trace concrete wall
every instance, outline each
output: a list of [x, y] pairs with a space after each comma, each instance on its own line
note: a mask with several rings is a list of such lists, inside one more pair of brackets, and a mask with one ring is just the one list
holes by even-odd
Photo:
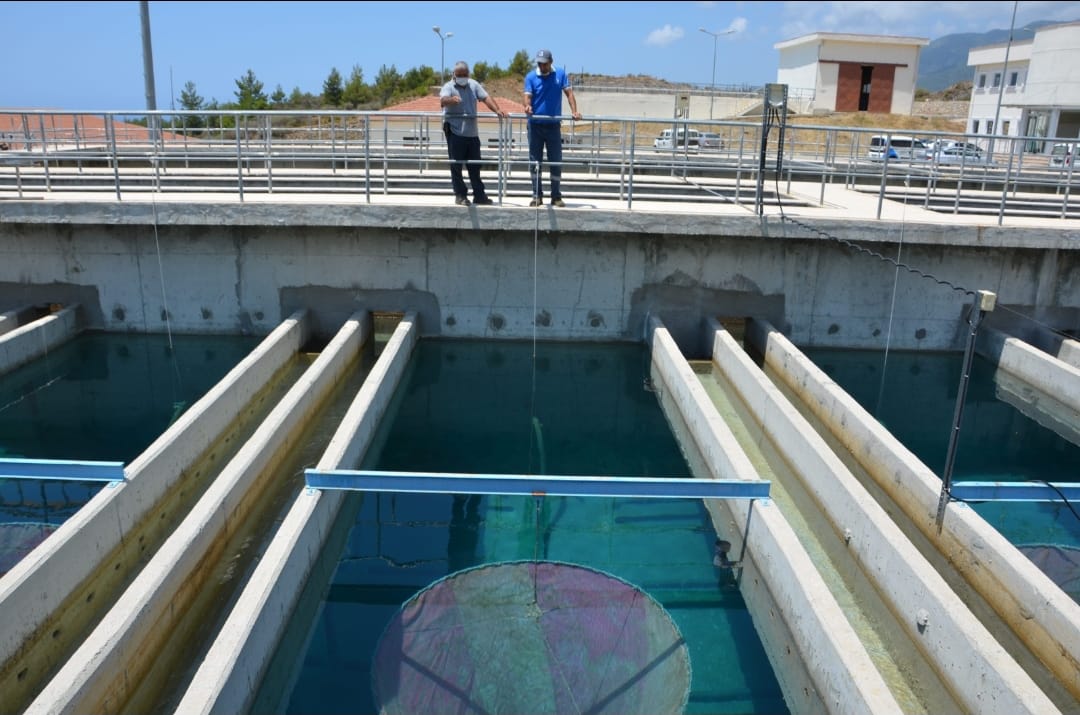
[[[1080, 691], [1080, 607], [1031, 562], [965, 503], [949, 502], [940, 528], [936, 519], [942, 480], [905, 448], [872, 416], [765, 321], [754, 321], [747, 326], [746, 342], [763, 357], [764, 363], [816, 416], [897, 506], [938, 550], [989, 603], [1022, 643], [1048, 667], [1074, 698]], [[1040, 682], [1049, 694], [1055, 692], [1054, 684]], [[1056, 701], [1068, 699], [1069, 695], [1056, 693]]]
[[296, 308], [311, 308], [315, 333], [328, 335], [356, 310], [417, 311], [424, 334], [455, 337], [532, 338], [535, 323], [538, 339], [639, 340], [647, 314], [660, 315], [687, 354], [705, 354], [698, 328], [702, 317], [757, 316], [767, 319], [798, 345], [850, 348], [881, 348], [891, 326], [891, 346], [898, 349], [962, 349], [962, 318], [970, 302], [963, 293], [859, 252], [839, 241], [852, 241], [891, 257], [902, 234], [906, 264], [933, 267], [935, 276], [968, 288], [994, 291], [1001, 303], [1031, 315], [1052, 307], [1057, 330], [1080, 328], [1080, 283], [1075, 281], [1080, 255], [1069, 229], [849, 222], [836, 219], [800, 219], [815, 232], [775, 217], [604, 211], [533, 212], [497, 209], [484, 213], [428, 206], [243, 204], [102, 204], [9, 202], [0, 225], [0, 283], [24, 284], [38, 293], [82, 287], [99, 302], [85, 311], [100, 318], [91, 326], [112, 331], [166, 332], [165, 308], [174, 333], [267, 333]]
[[300, 313], [285, 321], [246, 358], [189, 409], [124, 470], [124, 482], [106, 487], [0, 579], [0, 611], [19, 614], [18, 618], [0, 618], [0, 689], [10, 703], [25, 703], [34, 684], [42, 681], [97, 618], [97, 608], [106, 606], [133, 573], [143, 566], [141, 547], [154, 548], [160, 534], [172, 489], [182, 482], [190, 469], [246, 407], [252, 398], [303, 345], [309, 333], [304, 315]]
[[[370, 320], [360, 314], [346, 323], [327, 347], [297, 381], [210, 486], [189, 513], [83, 643], [28, 707], [25, 713], [68, 713], [107, 712], [113, 709], [140, 709], [131, 699], [148, 678], [162, 684], [161, 660], [171, 658], [174, 667], [184, 667], [174, 639], [175, 632], [194, 619], [197, 597], [204, 588], [211, 588], [222, 544], [243, 529], [246, 523], [258, 517], [260, 495], [273, 490], [274, 466], [287, 461], [289, 452], [298, 449], [304, 428], [336, 387], [368, 338]], [[146, 656], [161, 651], [159, 659]]]
[[[321, 567], [331, 569], [337, 564], [335, 559], [320, 559], [320, 553], [337, 553], [351, 520], [334, 521], [345, 497], [344, 491], [306, 489], [296, 498], [240, 596], [177, 708], [177, 712], [230, 714], [249, 711], [272, 658], [309, 576]], [[365, 453], [403, 375], [417, 340], [417, 315], [406, 314], [387, 343], [315, 468], [324, 470], [356, 468]], [[284, 689], [288, 678], [286, 674], [275, 674], [270, 681]], [[329, 580], [329, 571], [320, 576]]]

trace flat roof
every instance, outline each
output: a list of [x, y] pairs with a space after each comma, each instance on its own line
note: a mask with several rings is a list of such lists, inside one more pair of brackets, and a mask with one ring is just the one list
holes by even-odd
[[929, 38], [901, 36], [846, 33], [828, 33], [816, 32], [773, 44], [775, 49], [784, 49], [810, 43], [827, 41], [857, 43], [900, 45], [925, 46], [930, 43]]

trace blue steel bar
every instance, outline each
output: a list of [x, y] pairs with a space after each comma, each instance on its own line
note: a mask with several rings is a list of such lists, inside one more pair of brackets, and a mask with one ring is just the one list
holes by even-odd
[[954, 482], [949, 493], [955, 498], [966, 501], [1021, 501], [1025, 502], [1080, 501], [1080, 483], [1012, 482]]
[[457, 473], [416, 473], [360, 470], [322, 470], [309, 469], [304, 471], [306, 483], [309, 488], [364, 491], [522, 495], [625, 497], [760, 499], [769, 498], [770, 481], [765, 480], [721, 480], [682, 478], [655, 478], [467, 474]]
[[124, 466], [122, 462], [112, 462], [0, 458], [0, 478], [82, 481], [122, 481], [124, 477]]

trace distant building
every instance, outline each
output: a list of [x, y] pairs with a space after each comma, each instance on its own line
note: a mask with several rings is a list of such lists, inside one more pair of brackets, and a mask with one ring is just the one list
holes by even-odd
[[[971, 135], [1075, 139], [1080, 137], [1080, 58], [1080, 22], [1038, 28], [1031, 39], [972, 48], [969, 52], [967, 65], [974, 68], [973, 86], [966, 128]], [[1031, 140], [1023, 147], [1025, 151], [1038, 153], [1049, 152], [1053, 142]]]
[[865, 112], [903, 114], [908, 115], [912, 113], [920, 50], [930, 42], [926, 38], [834, 33], [814, 33], [775, 44], [774, 48], [779, 51], [777, 82], [788, 85], [791, 96], [813, 97], [802, 110], [817, 112]]

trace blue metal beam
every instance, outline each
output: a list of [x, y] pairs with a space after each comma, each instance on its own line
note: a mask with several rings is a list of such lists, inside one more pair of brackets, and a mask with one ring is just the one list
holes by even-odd
[[955, 498], [966, 501], [990, 501], [1047, 502], [1059, 501], [1080, 502], [1080, 483], [1014, 482], [953, 482], [949, 493]]
[[122, 462], [86, 461], [0, 458], [0, 478], [9, 478], [47, 480], [90, 481], [122, 481], [124, 477], [124, 466]]
[[565, 496], [757, 499], [769, 498], [770, 482], [765, 480], [723, 480], [680, 478], [651, 478], [572, 476], [506, 475], [446, 473], [415, 473], [361, 470], [322, 470], [308, 469], [305, 473], [306, 485], [311, 488], [361, 491]]

